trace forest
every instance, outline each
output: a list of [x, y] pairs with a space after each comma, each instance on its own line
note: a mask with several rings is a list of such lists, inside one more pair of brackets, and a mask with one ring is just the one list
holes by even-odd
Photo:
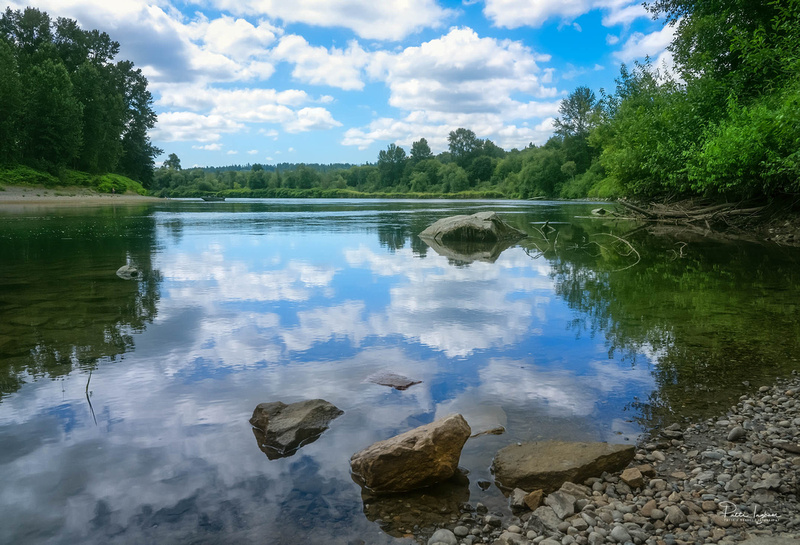
[[648, 61], [620, 68], [614, 89], [594, 91], [585, 86], [576, 87], [561, 103], [553, 135], [544, 145], [507, 150], [463, 127], [449, 132], [447, 151], [434, 155], [425, 137], [414, 141], [408, 150], [394, 143], [379, 152], [375, 163], [322, 165], [290, 164], [181, 169], [180, 158], [173, 154], [157, 169], [153, 159], [162, 152], [151, 144], [147, 132], [157, 122], [145, 77], [127, 61], [112, 62], [120, 47], [103, 32], [81, 30], [74, 21], [60, 18], [54, 22], [40, 10], [6, 11], [0, 25], [0, 165], [24, 165], [56, 175], [66, 168], [92, 173], [115, 172], [138, 180], [156, 196], [195, 197], [211, 193], [232, 197], [347, 197], [370, 196], [505, 198], [603, 198], [628, 197], [665, 200], [701, 196], [721, 201], [794, 198], [800, 191], [800, 0], [754, 2], [747, 0], [655, 0], [645, 5], [653, 16], [676, 28], [670, 48], [674, 66], [655, 66]]
[[162, 152], [151, 143], [148, 131], [154, 127], [156, 119], [146, 78], [129, 60], [113, 61], [121, 46], [104, 32], [82, 30], [74, 20], [62, 18], [53, 19], [46, 13], [34, 8], [17, 11], [7, 8], [0, 18], [0, 166], [5, 167], [4, 182], [13, 183], [18, 178], [29, 182], [49, 184], [60, 182], [66, 185], [91, 185], [92, 179], [101, 180], [101, 189], [109, 192], [116, 187], [136, 186], [120, 176], [95, 176], [111, 174], [123, 175], [147, 186], [152, 181], [156, 156]]

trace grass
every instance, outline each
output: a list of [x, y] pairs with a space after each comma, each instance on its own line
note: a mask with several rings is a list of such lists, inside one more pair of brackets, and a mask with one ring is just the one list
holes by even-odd
[[6, 186], [43, 186], [47, 188], [70, 187], [81, 187], [94, 190], [100, 193], [118, 193], [123, 194], [129, 192], [146, 195], [147, 191], [139, 182], [118, 174], [94, 174], [68, 169], [61, 170], [58, 176], [22, 165], [18, 165], [11, 167], [0, 168], [0, 181]]

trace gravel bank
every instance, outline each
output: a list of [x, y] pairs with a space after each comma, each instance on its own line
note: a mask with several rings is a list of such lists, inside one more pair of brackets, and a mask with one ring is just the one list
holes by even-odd
[[6, 208], [32, 205], [37, 206], [74, 206], [120, 204], [135, 204], [161, 200], [154, 197], [147, 197], [132, 193], [124, 194], [114, 194], [100, 193], [86, 188], [76, 187], [63, 187], [50, 189], [42, 187], [30, 186], [7, 186], [0, 190], [0, 206]]
[[461, 504], [461, 516], [436, 532], [416, 535], [420, 543], [520, 545], [555, 545], [621, 543], [664, 545], [712, 543], [781, 544], [800, 543], [800, 510], [798, 506], [800, 457], [800, 379], [795, 371], [793, 376], [745, 397], [724, 416], [686, 426], [673, 425], [656, 433], [640, 445], [631, 467], [621, 474], [606, 474], [577, 485], [568, 485], [548, 497], [534, 512], [516, 507], [514, 516], [488, 512], [484, 505]]

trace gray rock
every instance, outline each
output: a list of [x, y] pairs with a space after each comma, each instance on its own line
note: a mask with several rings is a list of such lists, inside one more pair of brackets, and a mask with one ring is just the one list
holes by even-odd
[[445, 529], [438, 529], [429, 539], [427, 543], [429, 545], [439, 544], [448, 545], [458, 545], [458, 541], [455, 535], [452, 531]]
[[123, 265], [116, 271], [116, 275], [121, 278], [126, 280], [139, 279], [141, 278], [141, 271], [137, 268], [131, 265]]
[[666, 522], [677, 526], [684, 523], [688, 521], [687, 517], [679, 507], [675, 506], [668, 506], [666, 509]]
[[500, 450], [495, 457], [493, 466], [496, 482], [509, 489], [520, 488], [529, 490], [542, 489], [546, 492], [555, 492], [566, 482], [582, 482], [591, 477], [598, 477], [604, 472], [612, 473], [619, 471], [628, 465], [635, 455], [635, 448], [630, 445], [616, 445], [605, 443], [586, 443], [576, 442], [546, 441], [511, 445]]
[[471, 241], [472, 242], [493, 242], [526, 237], [526, 233], [507, 224], [493, 211], [485, 211], [470, 215], [463, 215], [444, 218], [439, 220], [421, 232], [419, 236], [424, 239], [432, 239], [440, 243]]
[[468, 535], [469, 534], [469, 530], [470, 529], [465, 526], [456, 526], [453, 530], [454, 535], [457, 537], [464, 537]]
[[379, 385], [388, 386], [397, 390], [405, 390], [414, 385], [422, 383], [419, 381], [414, 381], [404, 376], [393, 373], [381, 372], [382, 373], [377, 373], [367, 378], [368, 381]]
[[493, 544], [494, 545], [527, 545], [527, 540], [522, 536], [518, 534], [506, 531], [501, 534]]
[[624, 526], [620, 525], [616, 525], [610, 532], [610, 537], [619, 543], [624, 543], [630, 541], [632, 539], [629, 533]]
[[558, 527], [561, 521], [550, 506], [542, 506], [535, 510], [532, 516], [539, 520], [545, 528], [551, 531], [558, 531]]
[[559, 519], [563, 520], [575, 513], [575, 497], [559, 490], [548, 495], [545, 499], [545, 504], [551, 507]]
[[742, 426], [736, 426], [730, 431], [727, 437], [727, 441], [737, 441], [742, 438], [746, 437], [746, 432]]
[[592, 491], [589, 487], [571, 482], [565, 482], [560, 489], [561, 492], [564, 492], [574, 497], [579, 500], [582, 499], [588, 499], [592, 497]]
[[752, 455], [751, 459], [751, 463], [754, 465], [759, 466], [772, 463], [772, 457], [769, 453], [761, 452]]
[[324, 431], [328, 429], [331, 421], [344, 413], [331, 403], [321, 399], [314, 399], [287, 405], [281, 402], [262, 403], [257, 406], [249, 422], [254, 427], [254, 433], [261, 449], [270, 460], [293, 455], [301, 447], [317, 440]]

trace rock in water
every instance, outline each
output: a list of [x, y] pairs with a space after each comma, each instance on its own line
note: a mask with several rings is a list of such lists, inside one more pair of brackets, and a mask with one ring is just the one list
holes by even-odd
[[596, 443], [547, 441], [511, 445], [500, 450], [494, 459], [493, 468], [496, 482], [505, 488], [512, 489], [518, 487], [526, 490], [543, 489], [547, 494], [556, 490], [567, 481], [580, 483], [591, 477], [599, 477], [604, 471], [613, 473], [621, 470], [629, 464], [635, 453], [635, 448], [631, 446]]
[[250, 420], [260, 447], [271, 460], [292, 455], [301, 447], [317, 440], [322, 433], [328, 429], [331, 421], [344, 413], [331, 403], [321, 399], [314, 399], [287, 405], [281, 402], [262, 403], [257, 406]]
[[423, 381], [414, 381], [404, 376], [393, 373], [378, 373], [368, 377], [368, 381], [379, 385], [388, 386], [397, 390], [405, 390], [411, 386], [421, 383]]
[[121, 278], [126, 280], [137, 279], [141, 278], [141, 274], [139, 270], [135, 267], [130, 265], [123, 265], [116, 271], [116, 275]]
[[518, 239], [527, 236], [525, 232], [511, 226], [502, 220], [495, 212], [487, 211], [469, 215], [461, 215], [440, 219], [420, 233], [420, 238], [428, 238], [440, 243], [469, 241], [474, 242], [493, 242]]
[[354, 480], [360, 484], [375, 492], [404, 492], [431, 485], [446, 480], [453, 476], [457, 468], [462, 448], [471, 433], [470, 427], [461, 415], [455, 414], [376, 443], [354, 454], [350, 462]]

